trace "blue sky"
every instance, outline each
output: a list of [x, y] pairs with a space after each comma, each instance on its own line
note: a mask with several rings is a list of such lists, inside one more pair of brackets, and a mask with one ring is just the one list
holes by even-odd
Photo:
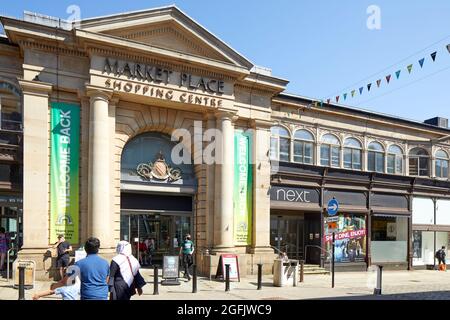
[[[417, 1], [397, 0], [371, 0], [312, 1], [294, 0], [262, 1], [253, 0], [205, 1], [196, 0], [176, 1], [135, 0], [129, 1], [99, 0], [17, 1], [3, 1], [0, 14], [21, 18], [24, 9], [62, 18], [71, 16], [66, 11], [69, 5], [79, 5], [83, 18], [174, 4], [255, 64], [271, 68], [274, 75], [290, 80], [287, 92], [323, 99], [340, 95], [340, 102], [348, 105], [420, 121], [436, 116], [450, 117], [450, 55], [445, 47], [450, 41], [450, 0]], [[371, 4], [380, 8], [381, 29], [370, 30], [367, 26], [369, 15], [366, 10]], [[384, 77], [392, 73], [392, 82], [388, 86]], [[436, 61], [432, 62], [429, 53], [437, 51]], [[413, 62], [413, 71], [409, 75], [406, 66]], [[426, 58], [423, 68], [419, 66], [418, 59]], [[383, 79], [380, 89], [376, 85], [376, 79]], [[398, 81], [394, 72], [402, 69]], [[373, 83], [371, 91], [367, 92], [367, 83]], [[359, 87], [364, 87], [363, 95], [359, 95]], [[355, 98], [351, 98], [351, 90], [356, 90]], [[343, 102], [343, 93], [348, 93], [347, 99]]]

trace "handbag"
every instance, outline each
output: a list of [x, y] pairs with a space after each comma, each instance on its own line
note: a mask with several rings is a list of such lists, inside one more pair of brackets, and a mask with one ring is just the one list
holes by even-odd
[[135, 278], [133, 274], [132, 266], [130, 260], [128, 256], [125, 256], [127, 259], [130, 269], [131, 273], [133, 277], [133, 282], [130, 288], [131, 294], [131, 295], [135, 295], [137, 292], [135, 281]]

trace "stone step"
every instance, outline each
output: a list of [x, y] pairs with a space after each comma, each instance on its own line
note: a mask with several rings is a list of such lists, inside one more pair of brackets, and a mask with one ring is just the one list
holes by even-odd
[[320, 267], [320, 265], [313, 265], [307, 264], [309, 265], [304, 265], [304, 274], [330, 274], [328, 273], [330, 272], [325, 269]]

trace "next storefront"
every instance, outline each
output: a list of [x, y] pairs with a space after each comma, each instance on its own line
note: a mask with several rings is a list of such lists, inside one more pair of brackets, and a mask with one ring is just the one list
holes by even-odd
[[285, 251], [289, 257], [305, 260], [307, 264], [320, 264], [328, 269], [331, 257], [332, 235], [328, 230], [326, 208], [328, 201], [334, 198], [339, 202], [337, 229], [335, 233], [335, 262], [338, 270], [365, 270], [370, 264], [382, 264], [391, 268], [408, 269], [409, 253], [408, 241], [410, 217], [409, 196], [405, 190], [396, 193], [380, 186], [387, 182], [374, 175], [366, 173], [355, 174], [339, 169], [328, 169], [298, 164], [280, 163], [278, 172], [272, 174], [271, 199], [271, 245], [281, 251]]

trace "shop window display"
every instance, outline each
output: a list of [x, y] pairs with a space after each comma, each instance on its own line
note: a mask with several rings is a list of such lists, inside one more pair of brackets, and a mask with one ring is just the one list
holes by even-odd
[[406, 217], [387, 216], [372, 216], [371, 245], [372, 261], [373, 263], [384, 262], [407, 262], [407, 228], [408, 230], [407, 221], [408, 221]]
[[[365, 216], [349, 214], [339, 214], [338, 228], [335, 233], [335, 261], [344, 263], [351, 262], [364, 262], [366, 255], [366, 223]], [[330, 255], [326, 255], [329, 262], [331, 256], [332, 242], [332, 234], [328, 229], [326, 222], [324, 231], [326, 248]]]

